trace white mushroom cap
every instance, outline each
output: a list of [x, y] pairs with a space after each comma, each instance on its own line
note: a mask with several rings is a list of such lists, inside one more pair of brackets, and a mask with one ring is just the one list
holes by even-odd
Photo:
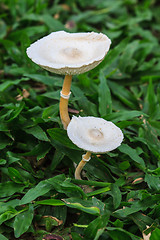
[[72, 142], [80, 148], [95, 153], [103, 153], [114, 150], [115, 149], [119, 146], [120, 146], [123, 140], [123, 134], [120, 128], [119, 129], [116, 125], [109, 121], [107, 121], [101, 118], [91, 117], [77, 117], [73, 116], [68, 126], [67, 131], [68, 136]]
[[90, 70], [97, 66], [104, 58], [108, 51], [111, 43], [111, 40], [105, 35], [101, 33], [93, 33], [95, 32], [87, 33], [68, 33], [64, 31], [60, 31], [56, 32], [53, 32], [47, 36], [46, 36], [32, 44], [27, 49], [27, 54], [30, 59], [34, 62], [42, 67], [47, 70], [58, 74], [69, 75], [73, 75], [82, 73]]

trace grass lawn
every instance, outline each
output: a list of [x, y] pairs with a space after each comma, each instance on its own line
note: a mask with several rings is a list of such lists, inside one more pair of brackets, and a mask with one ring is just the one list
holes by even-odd
[[[69, 0], [65, 1], [53, 0], [0, 0], [0, 7], [0, 240], [13, 240], [17, 239], [26, 240], [70, 240], [138, 240], [143, 239], [160, 240], [160, 235], [160, 73], [160, 4], [158, 0]], [[74, 178], [75, 167], [80, 161], [84, 151], [72, 144], [63, 128], [59, 115], [59, 96], [64, 77], [44, 70], [30, 60], [26, 53], [26, 49], [30, 44], [52, 32], [62, 30], [70, 32], [101, 32], [107, 35], [112, 41], [111, 48], [102, 63], [92, 70], [82, 74], [73, 76], [72, 93], [69, 102], [70, 117], [74, 116], [94, 116], [113, 122], [123, 131], [124, 139], [120, 147], [105, 154], [93, 154], [90, 162], [86, 164], [82, 173], [83, 180], [78, 180]], [[88, 193], [82, 190], [81, 185], [91, 186], [92, 191]]]

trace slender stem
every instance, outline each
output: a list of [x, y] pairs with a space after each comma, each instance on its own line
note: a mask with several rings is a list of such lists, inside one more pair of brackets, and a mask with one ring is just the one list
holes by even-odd
[[[60, 99], [60, 103], [59, 107], [60, 111], [60, 115], [61, 121], [63, 125], [64, 129], [67, 129], [67, 127], [70, 121], [70, 118], [68, 112], [68, 99], [64, 99], [62, 96]], [[62, 89], [62, 94], [67, 95], [70, 93], [71, 84], [72, 80], [72, 76], [70, 75], [66, 75], [64, 79], [64, 81]]]
[[91, 155], [91, 152], [87, 152], [83, 157], [83, 158], [78, 165], [75, 171], [75, 179], [82, 180], [81, 176], [80, 175], [83, 168], [87, 162], [87, 161], [82, 160], [84, 159], [88, 160]]
[[82, 180], [82, 179], [80, 175], [82, 170], [86, 163], [85, 161], [81, 160], [77, 167], [75, 171], [75, 179]]

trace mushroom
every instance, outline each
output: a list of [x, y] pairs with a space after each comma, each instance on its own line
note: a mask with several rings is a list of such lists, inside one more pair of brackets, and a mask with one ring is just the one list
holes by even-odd
[[97, 33], [93, 32], [89, 33], [68, 33], [64, 31], [57, 31], [59, 32], [54, 32], [46, 36], [32, 44], [27, 50], [27, 54], [30, 59], [37, 64], [48, 71], [53, 72], [57, 74], [61, 74], [65, 75], [65, 77], [61, 93], [60, 106], [60, 115], [62, 123], [66, 130], [70, 120], [68, 112], [68, 103], [69, 97], [71, 93], [70, 90], [72, 78], [72, 75], [80, 74], [88, 71], [92, 69], [98, 65], [104, 58], [108, 51], [110, 47], [111, 42], [109, 38], [105, 35], [101, 33]]
[[87, 153], [86, 154], [82, 156], [82, 159], [77, 168], [75, 172], [75, 178], [77, 179], [81, 179], [80, 174], [81, 171], [86, 162], [90, 160], [91, 153], [105, 153], [113, 150], [120, 146], [123, 140], [123, 134], [120, 128], [119, 129], [116, 125], [109, 121], [103, 120], [105, 119], [90, 116], [88, 117], [77, 117], [73, 116], [67, 128], [67, 132], [68, 136], [72, 142], [80, 148], [81, 148], [87, 151]]

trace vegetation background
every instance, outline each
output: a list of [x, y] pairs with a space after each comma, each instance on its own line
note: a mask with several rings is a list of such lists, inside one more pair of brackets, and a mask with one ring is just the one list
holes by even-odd
[[[0, 240], [13, 239], [39, 240], [43, 239], [104, 240], [132, 240], [145, 239], [151, 234], [150, 240], [160, 240], [160, 145], [159, 141], [160, 131], [160, 48], [159, 44], [160, 34], [160, 4], [158, 0], [70, 0], [66, 1], [32, 0], [0, 0], [0, 163], [1, 167], [0, 174]], [[125, 136], [123, 143], [119, 148], [104, 155], [93, 155], [91, 161], [86, 165], [83, 180], [79, 181], [74, 179], [75, 164], [80, 161], [83, 151], [71, 143], [62, 127], [59, 117], [59, 94], [64, 77], [48, 73], [30, 61], [26, 54], [26, 49], [30, 44], [51, 32], [62, 30], [70, 32], [104, 32], [112, 41], [111, 48], [104, 61], [97, 67], [91, 71], [78, 76], [74, 76], [72, 87], [72, 94], [69, 104], [71, 114], [100, 117], [112, 121], [121, 128]], [[80, 187], [80, 184], [90, 185], [94, 190], [86, 195]]]

